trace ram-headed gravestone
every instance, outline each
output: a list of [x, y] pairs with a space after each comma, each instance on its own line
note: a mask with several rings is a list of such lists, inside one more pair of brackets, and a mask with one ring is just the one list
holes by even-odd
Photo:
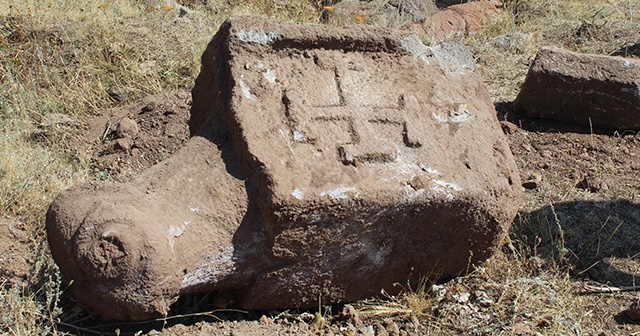
[[471, 264], [484, 260], [498, 246], [517, 209], [520, 184], [514, 161], [497, 121], [493, 105], [481, 81], [469, 70], [472, 64], [459, 46], [447, 44], [434, 48], [425, 47], [417, 38], [385, 29], [363, 27], [339, 28], [282, 24], [255, 18], [233, 18], [224, 23], [204, 53], [202, 70], [194, 89], [190, 128], [194, 136], [181, 151], [128, 184], [84, 184], [61, 193], [48, 211], [47, 226], [52, 253], [65, 277], [71, 281], [74, 296], [103, 315], [123, 319], [141, 319], [165, 313], [180, 294], [202, 291], [223, 292], [233, 305], [249, 309], [304, 308], [352, 301], [378, 295], [382, 289], [392, 294], [402, 289], [395, 283], [417, 283], [422, 276], [447, 278], [468, 270]]

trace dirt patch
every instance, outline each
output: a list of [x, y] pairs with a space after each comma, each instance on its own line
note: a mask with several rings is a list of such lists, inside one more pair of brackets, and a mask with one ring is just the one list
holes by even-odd
[[329, 316], [325, 319], [316, 319], [314, 314], [306, 313], [301, 315], [285, 314], [289, 317], [270, 317], [263, 315], [254, 321], [228, 321], [217, 323], [206, 323], [200, 322], [193, 326], [177, 325], [165, 330], [162, 334], [171, 335], [238, 335], [253, 336], [264, 335], [268, 336], [277, 335], [321, 335], [325, 334], [350, 335], [423, 335], [427, 330], [418, 319], [409, 317], [393, 319], [389, 318], [377, 318], [361, 320], [357, 324], [352, 320], [346, 321], [335, 321], [334, 325], [329, 324]]
[[29, 246], [28, 235], [24, 223], [14, 220], [0, 218], [0, 278], [6, 280], [9, 284], [13, 284], [27, 280], [31, 269], [31, 265], [34, 261], [34, 257], [30, 251]]
[[189, 132], [187, 124], [191, 105], [191, 96], [189, 92], [180, 91], [174, 94], [164, 94], [147, 97], [136, 103], [125, 107], [108, 109], [86, 121], [86, 130], [82, 135], [71, 142], [70, 147], [81, 159], [87, 160], [92, 172], [99, 177], [115, 177], [126, 172], [139, 172], [154, 165], [167, 158], [185, 144], [189, 137]]
[[640, 195], [640, 185], [637, 180], [640, 173], [640, 137], [635, 131], [603, 131], [540, 119], [525, 118], [514, 113], [505, 105], [501, 110], [503, 131], [508, 135], [512, 150], [520, 168], [523, 181], [527, 181], [537, 174], [542, 178], [538, 187], [528, 193], [532, 197], [536, 192], [548, 190], [543, 199], [537, 199], [531, 206], [538, 207], [550, 201], [559, 202], [578, 200], [628, 199], [634, 202]]

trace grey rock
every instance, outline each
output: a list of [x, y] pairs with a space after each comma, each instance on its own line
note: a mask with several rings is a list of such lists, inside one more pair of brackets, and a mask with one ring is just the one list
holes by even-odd
[[491, 39], [491, 43], [497, 48], [505, 50], [517, 48], [522, 48], [530, 39], [529, 35], [519, 32], [513, 32], [511, 33], [504, 34]]
[[107, 94], [116, 101], [119, 102], [124, 102], [127, 98], [128, 94], [128, 90], [125, 88], [111, 88], [107, 90]]

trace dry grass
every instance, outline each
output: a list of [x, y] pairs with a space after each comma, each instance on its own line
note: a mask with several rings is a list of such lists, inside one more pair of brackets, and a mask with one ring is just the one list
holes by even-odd
[[[0, 217], [19, 218], [29, 224], [30, 247], [35, 255], [31, 277], [20, 286], [6, 283], [0, 288], [0, 332], [15, 335], [57, 334], [55, 320], [60, 316], [61, 281], [45, 244], [44, 215], [48, 205], [58, 192], [78, 182], [96, 178], [74, 152], [65, 146], [70, 138], [82, 130], [82, 120], [104, 108], [127, 104], [147, 95], [191, 88], [198, 72], [201, 53], [223, 19], [232, 14], [256, 14], [293, 22], [319, 22], [318, 12], [324, 3], [320, 1], [237, 0], [225, 1], [184, 1], [194, 12], [181, 18], [177, 12], [148, 1], [118, 0], [85, 1], [71, 0], [7, 0], [0, 2]], [[572, 271], [590, 269], [596, 263], [610, 263], [634, 259], [616, 250], [625, 244], [638, 244], [637, 232], [625, 225], [632, 216], [640, 216], [621, 204], [601, 209], [593, 208], [581, 218], [566, 218], [551, 203], [537, 211], [541, 204], [529, 204], [527, 211], [516, 222], [504, 250], [474, 272], [447, 285], [448, 297], [437, 299], [426, 282], [387, 302], [363, 303], [363, 315], [416, 315], [430, 320], [432, 334], [462, 333], [513, 334], [520, 325], [543, 334], [581, 334], [603, 330], [608, 297], [580, 296]], [[504, 12], [482, 33], [468, 38], [465, 42], [476, 57], [482, 75], [496, 101], [511, 101], [517, 93], [536, 50], [543, 45], [561, 46], [577, 51], [610, 54], [621, 48], [638, 42], [640, 27], [640, 2], [629, 0], [506, 0]], [[472, 313], [464, 312], [453, 295], [478, 290], [488, 293], [496, 303]], [[64, 114], [73, 120], [69, 123], [50, 123], [45, 116], [51, 113]], [[109, 89], [126, 91], [125, 99], [118, 101], [109, 96]], [[497, 38], [506, 34], [512, 38], [502, 45]], [[591, 242], [575, 238], [593, 236]], [[74, 314], [73, 307], [64, 314]]]
[[611, 54], [623, 47], [638, 43], [637, 35], [640, 30], [640, 2], [627, 0], [561, 1], [557, 0], [509, 0], [504, 2], [504, 12], [480, 34], [468, 38], [465, 42], [477, 59], [479, 66], [479, 72], [485, 80], [495, 101], [512, 101], [516, 96], [536, 51], [542, 46], [550, 45], [586, 53]]

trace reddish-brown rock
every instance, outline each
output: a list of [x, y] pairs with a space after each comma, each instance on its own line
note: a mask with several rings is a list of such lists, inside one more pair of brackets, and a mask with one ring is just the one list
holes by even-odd
[[640, 60], [613, 56], [583, 54], [552, 47], [543, 47], [539, 51], [530, 69], [519, 93], [513, 104], [514, 109], [532, 117], [553, 119], [584, 126], [591, 126], [595, 128], [624, 130], [631, 129], [640, 129]]
[[499, 13], [500, 7], [499, 2], [486, 0], [458, 4], [449, 6], [435, 14], [425, 23], [424, 30], [438, 40], [456, 35], [463, 35], [473, 34], [481, 30], [484, 24], [488, 23], [492, 17]]
[[88, 184], [60, 193], [47, 214], [47, 227], [52, 253], [78, 299], [104, 315], [122, 319], [141, 319], [165, 313], [180, 294], [202, 291], [225, 292], [230, 302], [247, 309], [306, 308], [353, 301], [377, 295], [382, 288], [391, 295], [402, 289], [396, 283], [417, 283], [421, 276], [444, 278], [457, 276], [488, 257], [500, 243], [517, 210], [520, 187], [516, 167], [497, 120], [492, 103], [482, 81], [469, 71], [470, 65], [453, 45], [427, 48], [417, 38], [386, 29], [365, 27], [337, 28], [316, 25], [296, 26], [247, 17], [230, 19], [222, 25], [204, 53], [202, 71], [194, 89], [190, 128], [194, 136], [182, 150], [127, 185]]

